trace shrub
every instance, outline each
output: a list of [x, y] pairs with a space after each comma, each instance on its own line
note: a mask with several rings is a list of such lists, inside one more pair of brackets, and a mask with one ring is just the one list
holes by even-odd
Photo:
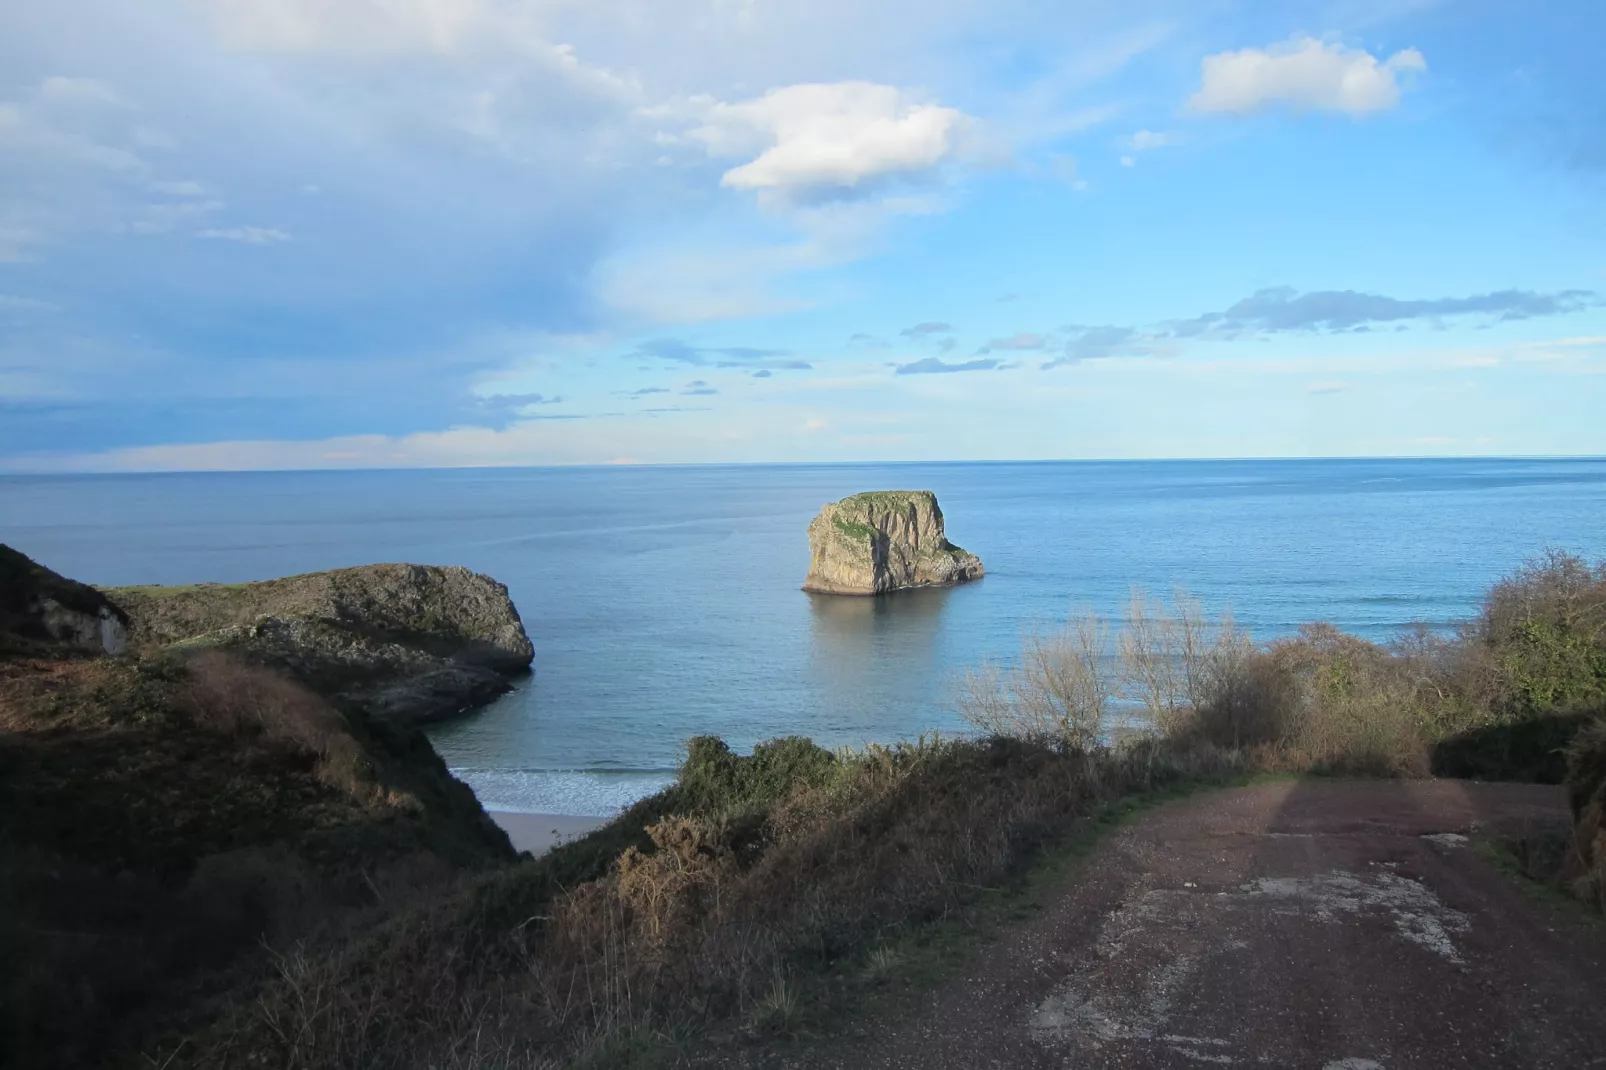
[[1426, 771], [1426, 737], [1416, 698], [1416, 686], [1402, 661], [1385, 649], [1321, 623], [1304, 626], [1295, 637], [1278, 641], [1226, 665], [1180, 732], [1221, 745], [1261, 748], [1270, 763], [1284, 768], [1383, 775], [1416, 775]]
[[1070, 746], [1091, 747], [1101, 742], [1115, 682], [1106, 667], [1109, 643], [1108, 626], [1091, 612], [1073, 618], [1064, 629], [1046, 636], [1035, 635], [1024, 640], [1020, 666], [1003, 672], [988, 663], [966, 674], [960, 684], [958, 703], [962, 717], [987, 734], [1058, 740]]
[[1433, 746], [1430, 771], [1436, 776], [1483, 780], [1503, 780], [1560, 785], [1566, 779], [1569, 748], [1576, 736], [1592, 720], [1588, 714], [1563, 714], [1490, 724], [1462, 731], [1441, 740]]
[[304, 962], [265, 994], [259, 1012], [224, 1024], [205, 1042], [196, 1062], [223, 1067], [249, 1050], [287, 1067], [386, 1067], [446, 1065], [468, 1036], [482, 1037], [499, 1052], [497, 1065], [525, 1066], [572, 1058], [595, 1065], [625, 1065], [620, 1050], [661, 1029], [719, 1025], [790, 1034], [827, 992], [830, 969], [907, 927], [952, 915], [980, 893], [1016, 878], [1036, 853], [1102, 800], [1192, 777], [1236, 771], [1238, 760], [1207, 747], [1188, 753], [1151, 739], [1111, 751], [1013, 739], [935, 740], [834, 756], [803, 740], [777, 740], [741, 757], [713, 738], [692, 742], [678, 782], [618, 825], [613, 843], [635, 836], [625, 825], [644, 820], [645, 843], [629, 845], [603, 875], [566, 888], [551, 880], [554, 868], [573, 867], [559, 852], [487, 878], [454, 902], [404, 917], [353, 950]]
[[1217, 620], [1206, 619], [1200, 604], [1179, 590], [1170, 607], [1134, 590], [1127, 617], [1114, 638], [1115, 657], [1111, 657], [1111, 626], [1092, 611], [1081, 612], [1058, 631], [1026, 637], [1019, 664], [1004, 670], [987, 663], [965, 674], [959, 683], [957, 704], [962, 717], [985, 733], [1054, 741], [1073, 747], [1092, 747], [1108, 741], [1111, 710], [1118, 701], [1141, 710], [1141, 719], [1154, 730], [1175, 734], [1191, 720], [1193, 711], [1239, 684], [1242, 666], [1253, 650], [1247, 635], [1237, 629], [1229, 612]]
[[315, 758], [318, 778], [351, 794], [358, 795], [373, 791], [373, 768], [342, 714], [324, 699], [290, 677], [221, 651], [207, 651], [190, 656], [183, 664], [183, 679], [175, 694], [175, 704], [200, 727], [228, 735], [254, 736], [307, 753]]
[[1238, 630], [1229, 611], [1216, 622], [1205, 617], [1201, 604], [1183, 591], [1175, 592], [1171, 608], [1152, 600], [1140, 590], [1133, 591], [1128, 616], [1118, 642], [1125, 694], [1141, 703], [1150, 726], [1167, 734], [1183, 728], [1195, 712], [1209, 703], [1237, 677], [1253, 648], [1248, 636]]
[[758, 744], [750, 757], [736, 756], [721, 738], [708, 736], [689, 739], [676, 784], [676, 804], [689, 810], [710, 815], [733, 815], [767, 808], [798, 785], [819, 785], [834, 775], [837, 765], [836, 756], [805, 737], [787, 737]]
[[1234, 748], [1259, 748], [1279, 746], [1289, 741], [1297, 720], [1302, 699], [1298, 683], [1293, 673], [1274, 656], [1266, 652], [1255, 652], [1243, 658], [1228, 671], [1222, 673], [1202, 703], [1180, 730], [1186, 737], [1203, 739], [1218, 746]]
[[1579, 557], [1551, 549], [1493, 587], [1470, 634], [1488, 656], [1492, 712], [1499, 717], [1520, 718], [1597, 703], [1606, 697], [1606, 563], [1591, 567]]
[[1606, 715], [1597, 715], [1577, 735], [1568, 753], [1567, 787], [1575, 822], [1573, 845], [1566, 872], [1575, 895], [1606, 911]]

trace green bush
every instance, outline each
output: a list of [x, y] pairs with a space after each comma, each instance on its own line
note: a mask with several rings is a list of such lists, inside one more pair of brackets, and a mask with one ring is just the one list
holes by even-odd
[[1592, 567], [1576, 556], [1553, 550], [1529, 562], [1492, 589], [1472, 630], [1471, 640], [1481, 646], [1492, 668], [1491, 715], [1515, 719], [1582, 707], [1606, 699], [1606, 563]]
[[1577, 557], [1551, 550], [1493, 586], [1478, 617], [1449, 638], [1418, 627], [1386, 648], [1343, 633], [1327, 624], [1305, 625], [1294, 638], [1276, 641], [1243, 658], [1230, 660], [1181, 725], [1183, 732], [1222, 745], [1260, 747], [1269, 762], [1293, 769], [1391, 775], [1439, 775], [1558, 783], [1563, 775], [1562, 753], [1584, 719], [1573, 712], [1606, 702], [1606, 565], [1592, 567]]
[[1491, 724], [1459, 732], [1436, 743], [1432, 751], [1431, 772], [1436, 776], [1466, 779], [1561, 784], [1567, 776], [1568, 749], [1579, 732], [1592, 719], [1586, 714], [1566, 714], [1551, 716], [1537, 716], [1523, 720]]
[[1576, 825], [1567, 870], [1574, 893], [1599, 909], [1606, 910], [1606, 714], [1597, 714], [1577, 735], [1568, 753], [1567, 787]]
[[837, 773], [837, 757], [805, 737], [786, 737], [758, 744], [750, 757], [735, 755], [721, 738], [703, 735], [687, 741], [687, 753], [676, 782], [677, 802], [683, 809], [705, 816], [732, 815], [766, 809], [798, 786], [820, 786]]

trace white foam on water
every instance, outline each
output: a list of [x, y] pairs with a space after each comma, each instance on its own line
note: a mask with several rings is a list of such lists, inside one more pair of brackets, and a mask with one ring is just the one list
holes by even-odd
[[454, 776], [468, 784], [487, 811], [609, 817], [638, 800], [661, 790], [673, 781], [675, 774], [665, 771], [602, 773], [578, 771], [520, 771], [459, 769], [451, 769]]

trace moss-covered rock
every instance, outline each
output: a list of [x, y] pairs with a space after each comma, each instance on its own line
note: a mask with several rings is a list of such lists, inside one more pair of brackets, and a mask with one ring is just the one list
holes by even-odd
[[943, 515], [935, 495], [929, 491], [882, 491], [857, 494], [825, 506], [808, 527], [812, 559], [803, 590], [819, 593], [869, 595], [916, 587], [949, 586], [979, 578], [985, 572], [979, 558], [946, 540]]

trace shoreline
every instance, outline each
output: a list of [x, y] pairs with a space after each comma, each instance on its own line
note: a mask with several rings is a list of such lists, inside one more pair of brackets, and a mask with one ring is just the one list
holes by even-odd
[[516, 851], [525, 852], [537, 857], [557, 846], [581, 837], [611, 821], [610, 817], [495, 811], [487, 810], [487, 816], [506, 832]]

